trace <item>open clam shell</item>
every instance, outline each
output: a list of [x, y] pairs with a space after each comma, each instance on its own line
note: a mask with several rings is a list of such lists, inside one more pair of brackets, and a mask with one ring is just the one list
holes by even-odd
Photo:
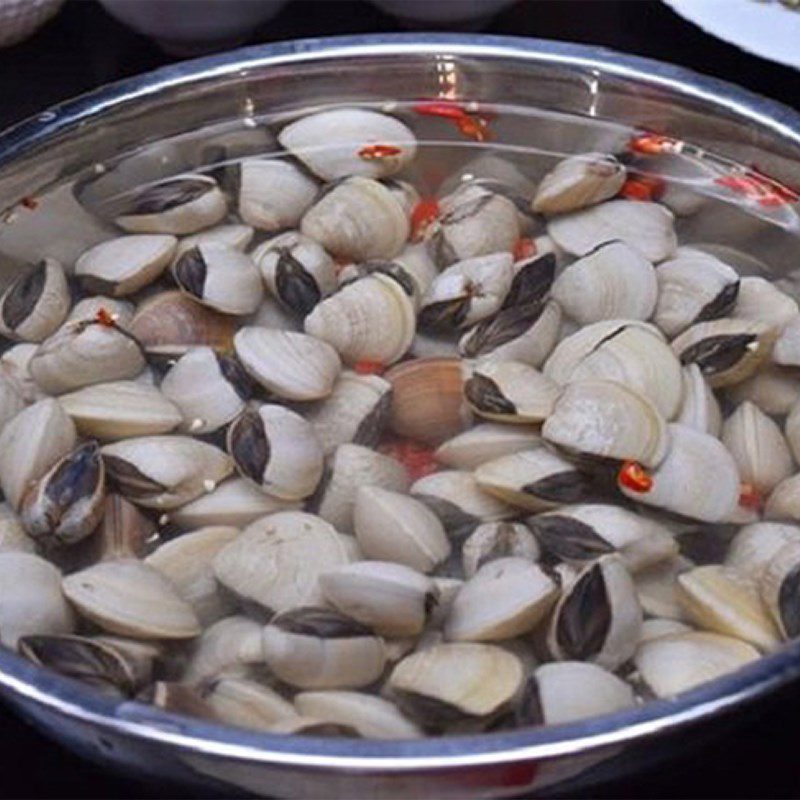
[[466, 578], [471, 578], [484, 565], [497, 559], [510, 557], [526, 559], [531, 562], [539, 561], [540, 547], [535, 537], [524, 524], [501, 521], [484, 523], [476, 527], [463, 543], [461, 552], [463, 572]]
[[542, 178], [531, 204], [533, 211], [544, 214], [559, 214], [577, 210], [609, 199], [618, 193], [626, 179], [627, 169], [613, 155], [591, 152], [569, 157], [561, 161]]

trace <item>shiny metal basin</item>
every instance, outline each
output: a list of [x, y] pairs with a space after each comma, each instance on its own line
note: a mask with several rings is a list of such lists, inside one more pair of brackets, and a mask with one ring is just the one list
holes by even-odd
[[[595, 48], [526, 39], [477, 36], [411, 34], [309, 40], [247, 49], [177, 65], [107, 87], [41, 113], [0, 135], [0, 212], [6, 211], [0, 223], [0, 283], [9, 280], [21, 262], [53, 250], [66, 262], [105, 231], [89, 219], [74, 220], [76, 231], [58, 225], [65, 211], [59, 205], [48, 224], [26, 222], [20, 200], [66, 184], [70, 203], [76, 188], [95, 167], [123, 152], [172, 140], [212, 125], [252, 127], [248, 120], [262, 112], [282, 113], [331, 102], [377, 103], [443, 97], [510, 104], [651, 129], [688, 140], [743, 163], [752, 164], [789, 185], [800, 186], [800, 114], [730, 85], [671, 66]], [[45, 732], [85, 756], [150, 774], [210, 787], [215, 791], [286, 797], [480, 797], [544, 793], [621, 773], [679, 746], [685, 749], [729, 714], [763, 699], [800, 674], [800, 641], [741, 671], [669, 701], [657, 701], [628, 712], [563, 726], [404, 742], [387, 742], [266, 735], [175, 716], [132, 702], [120, 703], [32, 665], [7, 651], [0, 652], [0, 690], [8, 702]], [[165, 149], [171, 172], [185, 167], [181, 150]]]

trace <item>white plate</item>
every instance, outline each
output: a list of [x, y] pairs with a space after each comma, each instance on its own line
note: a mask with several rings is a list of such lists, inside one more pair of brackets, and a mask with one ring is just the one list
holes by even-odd
[[678, 14], [710, 34], [766, 59], [800, 69], [800, 11], [789, 10], [776, 0], [761, 2], [754, 0], [663, 0]]

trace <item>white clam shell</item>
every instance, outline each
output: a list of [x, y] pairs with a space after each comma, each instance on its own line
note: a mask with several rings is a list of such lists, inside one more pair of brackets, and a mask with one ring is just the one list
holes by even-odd
[[327, 719], [352, 727], [361, 737], [369, 739], [385, 739], [398, 740], [419, 738], [424, 734], [416, 725], [404, 716], [394, 704], [384, 698], [373, 695], [357, 692], [331, 690], [322, 692], [300, 692], [294, 699], [295, 708], [304, 716]]
[[182, 676], [182, 681], [189, 683], [200, 683], [223, 673], [251, 664], [263, 664], [262, 625], [245, 616], [230, 616], [210, 625], [194, 643], [186, 668]]
[[650, 261], [621, 241], [611, 241], [602, 244], [567, 267], [556, 280], [552, 288], [552, 296], [558, 302], [565, 313], [583, 325], [607, 319], [618, 319], [622, 318], [644, 320], [650, 317], [655, 307], [658, 290], [656, 271]]
[[800, 472], [785, 479], [774, 488], [767, 501], [764, 511], [765, 518], [771, 520], [783, 520], [800, 521]]
[[269, 515], [252, 523], [235, 539], [218, 553], [214, 561], [214, 572], [219, 581], [241, 598], [254, 601], [275, 613], [319, 602], [323, 599], [317, 581], [321, 574], [349, 563], [351, 559], [345, 540], [332, 526], [315, 516], [301, 512], [287, 511]]
[[295, 226], [317, 197], [318, 185], [315, 180], [293, 163], [275, 158], [245, 159], [238, 166], [239, 193], [238, 198], [238, 211], [243, 222], [259, 230], [274, 232]]
[[622, 460], [633, 460], [650, 467], [657, 465], [663, 460], [669, 446], [669, 439], [664, 419], [649, 399], [626, 386], [611, 380], [577, 380], [565, 387], [552, 412], [543, 425], [542, 434], [545, 439], [572, 452]]
[[38, 345], [31, 343], [21, 343], [12, 346], [0, 355], [0, 374], [11, 381], [26, 404], [32, 403], [44, 398], [45, 394], [38, 386], [29, 371], [30, 360], [38, 349]]
[[538, 423], [544, 421], [551, 413], [561, 390], [555, 382], [532, 367], [516, 361], [478, 363], [465, 385], [464, 393], [473, 410], [480, 416], [489, 419], [520, 423]]
[[658, 618], [646, 619], [643, 623], [639, 641], [640, 645], [663, 637], [686, 633], [694, 631], [692, 627], [684, 623], [674, 619]]
[[233, 471], [233, 464], [229, 456], [217, 447], [186, 436], [166, 435], [130, 438], [103, 446], [102, 452], [109, 475], [119, 486], [121, 493], [137, 504], [149, 508], [168, 510], [178, 507], [210, 491]]
[[75, 426], [60, 404], [55, 399], [44, 399], [26, 408], [7, 423], [0, 434], [0, 486], [7, 501], [15, 510], [19, 510], [24, 495], [31, 485], [40, 478], [61, 458], [71, 451], [78, 441]]
[[447, 440], [437, 448], [435, 455], [438, 462], [456, 469], [470, 470], [499, 457], [531, 449], [539, 445], [541, 439], [535, 428], [524, 426], [512, 426], [495, 423], [485, 422], [477, 425]]
[[758, 583], [758, 589], [763, 604], [783, 638], [787, 640], [795, 640], [799, 632], [798, 627], [798, 574], [800, 570], [800, 542], [791, 541], [782, 546], [765, 566]]
[[[411, 130], [403, 123], [391, 116], [367, 109], [355, 108], [339, 108], [319, 112], [302, 118], [287, 125], [278, 136], [280, 144], [302, 161], [313, 172], [327, 182], [348, 176], [357, 175], [373, 178], [387, 177], [397, 172], [413, 159], [416, 152], [416, 139]], [[384, 157], [371, 158], [358, 155], [364, 148], [374, 144], [391, 146], [400, 151]]]
[[181, 411], [155, 387], [136, 381], [118, 381], [91, 385], [60, 396], [59, 403], [72, 419], [81, 435], [108, 441], [126, 438], [166, 433], [176, 428], [182, 421]]
[[682, 375], [683, 397], [680, 409], [674, 421], [716, 437], [718, 437], [722, 429], [722, 416], [719, 404], [713, 391], [703, 376], [699, 367], [695, 364], [689, 364], [682, 368]]
[[537, 565], [524, 558], [508, 557], [491, 561], [481, 567], [464, 585], [455, 597], [445, 623], [445, 637], [451, 641], [500, 641], [529, 632], [543, 619], [555, 601], [559, 591], [557, 584]]
[[637, 492], [621, 484], [622, 492], [638, 502], [667, 510], [690, 518], [708, 522], [727, 521], [737, 508], [740, 491], [740, 478], [736, 463], [727, 449], [714, 437], [683, 425], [673, 423], [668, 426], [669, 446], [666, 456], [652, 474], [652, 486], [644, 492]]
[[235, 334], [234, 343], [237, 356], [248, 373], [261, 385], [273, 394], [284, 399], [302, 401], [317, 400], [330, 395], [341, 368], [341, 362], [335, 349], [326, 342], [306, 334], [252, 327], [243, 327]]
[[749, 276], [741, 279], [739, 291], [736, 303], [731, 313], [733, 318], [757, 321], [770, 325], [781, 327], [785, 325], [800, 314], [797, 302], [790, 296], [776, 287], [774, 283], [761, 277]]
[[534, 672], [539, 705], [544, 723], [550, 725], [563, 724], [635, 707], [636, 703], [632, 688], [617, 676], [595, 664], [571, 661], [540, 665]]
[[[793, 370], [767, 364], [752, 376], [728, 388], [729, 395], [734, 402], [739, 403], [750, 400], [767, 414], [781, 416], [787, 415], [800, 397], [800, 375], [796, 374]], [[776, 350], [781, 339], [775, 345]], [[800, 337], [797, 344], [800, 345]]]
[[677, 577], [682, 573], [693, 567], [693, 563], [681, 555], [676, 555], [658, 562], [637, 572], [634, 579], [638, 599], [645, 614], [676, 620], [687, 621], [687, 616], [678, 600], [677, 591]]
[[354, 528], [359, 545], [365, 556], [370, 559], [390, 561], [405, 565], [424, 573], [430, 572], [450, 554], [451, 547], [444, 529], [437, 516], [421, 502], [415, 498], [373, 486], [362, 486], [357, 490], [354, 511]]
[[61, 591], [61, 574], [55, 566], [34, 554], [18, 552], [1, 552], [0, 557], [0, 590], [4, 600], [0, 607], [0, 641], [6, 647], [16, 649], [18, 638], [30, 635], [68, 634], [72, 632], [75, 626], [74, 613]]
[[227, 724], [257, 730], [270, 730], [274, 724], [297, 718], [297, 713], [292, 704], [273, 689], [253, 680], [231, 675], [215, 679], [210, 692], [204, 697], [216, 714], [219, 720]]
[[70, 290], [61, 264], [53, 259], [45, 258], [38, 265], [15, 280], [0, 297], [0, 334], [12, 339], [33, 342], [41, 342], [53, 333], [63, 322], [67, 316], [71, 303]]
[[779, 366], [796, 367], [800, 366], [800, 315], [796, 315], [784, 323], [781, 331], [775, 343], [772, 355], [773, 362]]
[[191, 606], [180, 597], [175, 587], [154, 568], [134, 559], [125, 559], [116, 561], [105, 561], [65, 577], [63, 581], [64, 593], [80, 614], [111, 633], [147, 639], [173, 639], [192, 638], [201, 632], [201, 627]]
[[0, 503], [0, 553], [11, 552], [22, 552], [31, 553], [35, 551], [35, 545], [33, 541], [26, 533], [18, 516], [7, 503]]
[[615, 239], [620, 240], [654, 263], [665, 260], [673, 254], [678, 244], [673, 227], [673, 215], [667, 208], [656, 203], [624, 200], [612, 200], [593, 207], [554, 218], [549, 221], [547, 231], [558, 247], [571, 254], [582, 256], [602, 243]]
[[757, 583], [766, 567], [776, 554], [788, 543], [800, 543], [800, 526], [774, 522], [757, 522], [741, 528], [731, 541], [724, 563], [727, 568], [748, 578]]
[[75, 273], [86, 289], [94, 293], [106, 293], [115, 298], [133, 294], [157, 279], [174, 258], [178, 240], [172, 235], [134, 234], [106, 241], [94, 246], [83, 254], [75, 264]]
[[144, 563], [154, 568], [173, 584], [182, 598], [191, 605], [201, 625], [207, 626], [232, 613], [233, 603], [221, 594], [213, 572], [213, 561], [219, 551], [239, 535], [239, 529], [231, 527], [207, 527], [184, 534], [161, 545], [145, 559]]
[[611, 155], [592, 152], [569, 157], [559, 162], [541, 181], [531, 204], [534, 212], [546, 214], [559, 214], [587, 207], [611, 198], [618, 193], [625, 181], [627, 173], [625, 167]]
[[760, 493], [767, 494], [779, 483], [794, 472], [794, 462], [788, 444], [777, 424], [754, 404], [749, 402], [744, 402], [726, 419], [723, 426], [721, 440], [733, 457], [738, 467], [741, 480], [748, 483]]
[[131, 301], [123, 300], [102, 295], [94, 295], [83, 298], [74, 305], [67, 318], [66, 322], [88, 321], [95, 319], [101, 309], [105, 310], [120, 327], [128, 328], [134, 316], [135, 306]]
[[305, 329], [307, 333], [333, 346], [346, 364], [352, 365], [362, 360], [372, 361], [387, 365], [393, 363], [403, 356], [410, 347], [415, 331], [415, 316], [413, 302], [398, 282], [389, 276], [374, 273], [344, 287], [332, 296], [318, 304], [305, 321]]
[[250, 225], [234, 224], [223, 224], [198, 233], [183, 237], [179, 241], [173, 257], [173, 261], [192, 248], [209, 243], [216, 243], [223, 244], [243, 252], [247, 249], [254, 235], [254, 230]]
[[478, 525], [463, 543], [461, 552], [463, 573], [466, 578], [472, 578], [481, 566], [492, 560], [507, 557], [523, 558], [531, 562], [537, 562], [541, 554], [540, 547], [536, 539], [527, 526], [521, 523], [503, 522], [491, 522]]
[[353, 514], [356, 494], [360, 486], [375, 486], [396, 492], [405, 492], [409, 485], [408, 475], [403, 465], [394, 459], [363, 446], [351, 444], [342, 444], [334, 451], [329, 464], [327, 478], [324, 478], [317, 495], [315, 505], [316, 513], [343, 533], [350, 533], [353, 529]]
[[1, 432], [5, 425], [26, 407], [26, 403], [19, 388], [19, 384], [12, 378], [7, 376], [5, 372], [0, 372], [0, 430]]
[[415, 282], [417, 291], [415, 295], [420, 298], [426, 293], [439, 271], [424, 242], [413, 242], [407, 244], [401, 252], [393, 259], [394, 263], [399, 264]]
[[336, 185], [320, 198], [305, 214], [301, 223], [301, 232], [316, 240], [332, 255], [340, 258], [361, 261], [372, 259], [391, 259], [401, 251], [409, 235], [410, 227], [406, 213], [401, 203], [387, 187], [377, 181], [360, 177], [351, 177]]
[[635, 655], [635, 665], [643, 681], [657, 697], [671, 697], [734, 671], [758, 658], [758, 651], [747, 643], [733, 637], [703, 632], [690, 632], [662, 637], [642, 644]]

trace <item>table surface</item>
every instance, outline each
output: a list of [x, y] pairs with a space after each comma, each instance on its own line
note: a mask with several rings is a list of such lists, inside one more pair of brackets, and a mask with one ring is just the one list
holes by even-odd
[[[655, 0], [519, 0], [484, 26], [486, 32], [592, 43], [685, 66], [738, 84], [791, 105], [800, 105], [800, 77], [797, 72], [748, 55], [701, 32]], [[120, 78], [141, 73], [172, 61], [149, 40], [116, 23], [97, 3], [86, 0], [69, 0], [59, 16], [28, 41], [0, 52], [0, 128], [75, 95]], [[796, 754], [800, 735], [800, 691], [790, 689], [746, 725], [692, 751], [690, 755], [593, 790], [591, 797], [800, 797], [800, 760]], [[52, 798], [191, 797], [182, 788], [148, 784], [115, 775], [99, 767], [82, 762], [20, 722], [9, 711], [0, 710], [0, 737], [4, 765], [29, 765], [21, 769], [5, 769], [0, 785], [0, 797]], [[409, 30], [365, 2], [293, 0], [279, 15], [255, 32], [248, 44], [313, 36]]]

